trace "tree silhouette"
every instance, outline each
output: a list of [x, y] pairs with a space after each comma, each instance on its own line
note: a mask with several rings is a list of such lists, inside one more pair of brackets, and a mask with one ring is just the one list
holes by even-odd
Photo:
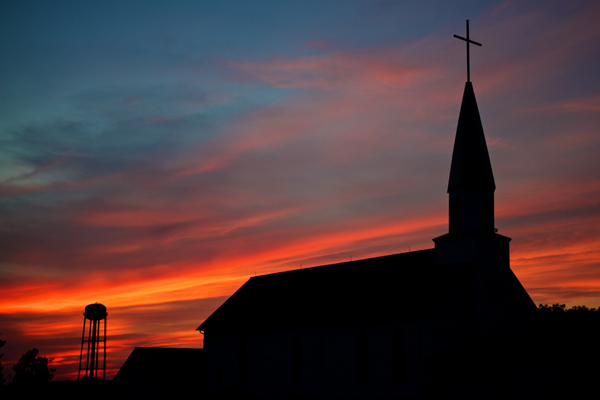
[[17, 364], [12, 367], [15, 372], [13, 383], [18, 384], [31, 384], [46, 383], [53, 379], [54, 375], [55, 369], [49, 369], [47, 365], [53, 362], [53, 358], [49, 359], [38, 355], [39, 349], [34, 348], [21, 356]]

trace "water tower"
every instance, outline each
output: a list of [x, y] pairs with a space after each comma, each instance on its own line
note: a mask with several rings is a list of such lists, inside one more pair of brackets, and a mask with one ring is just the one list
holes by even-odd
[[[103, 349], [102, 353], [103, 357], [102, 366], [103, 374], [102, 379], [106, 379], [106, 337], [107, 309], [104, 305], [97, 303], [85, 306], [81, 348], [79, 365], [78, 380], [81, 378], [82, 362], [84, 351], [84, 345], [87, 341], [86, 364], [84, 377], [98, 378], [98, 372], [100, 361], [100, 348], [103, 343]], [[87, 337], [86, 341], [86, 320], [90, 320]], [[100, 330], [102, 321], [104, 321], [104, 332], [102, 336]]]

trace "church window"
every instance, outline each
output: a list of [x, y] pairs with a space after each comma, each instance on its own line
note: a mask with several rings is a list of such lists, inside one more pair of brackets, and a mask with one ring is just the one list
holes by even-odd
[[394, 331], [393, 342], [393, 381], [396, 386], [404, 384], [404, 378], [405, 372], [404, 368], [405, 364], [405, 351], [404, 336], [402, 331], [399, 327]]
[[450, 232], [457, 233], [462, 232], [462, 205], [460, 199], [454, 199], [451, 204], [450, 221]]
[[357, 343], [357, 385], [367, 385], [368, 381], [368, 358], [367, 337], [365, 332], [361, 329], [358, 334]]
[[323, 331], [321, 328], [319, 331], [319, 337], [318, 358], [318, 376], [319, 380], [322, 379], [323, 373]]
[[491, 199], [487, 198], [484, 202], [484, 231], [487, 232], [493, 232], [494, 230], [494, 211], [493, 202]]
[[243, 337], [240, 342], [238, 356], [238, 385], [243, 388], [246, 384], [247, 366], [247, 354], [246, 343]]
[[215, 385], [216, 387], [220, 387], [222, 384], [222, 375], [220, 363], [217, 363], [215, 369]]
[[294, 338], [293, 347], [293, 358], [292, 356], [293, 363], [292, 367], [293, 383], [295, 385], [302, 385], [302, 344], [299, 334]]
[[493, 277], [489, 277], [491, 278], [488, 278], [486, 284], [488, 293], [492, 299], [496, 299], [498, 297], [499, 293], [499, 285], [497, 279]]

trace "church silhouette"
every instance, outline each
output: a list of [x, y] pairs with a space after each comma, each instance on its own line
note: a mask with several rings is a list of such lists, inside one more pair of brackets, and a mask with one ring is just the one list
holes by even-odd
[[468, 76], [463, 95], [453, 151], [448, 188], [449, 200], [449, 232], [434, 239], [435, 247], [430, 249], [252, 277], [197, 328], [204, 336], [206, 395], [213, 395], [233, 390], [260, 398], [460, 398], [472, 396], [477, 385], [472, 376], [449, 373], [460, 355], [481, 344], [500, 340], [532, 326], [536, 306], [510, 268], [509, 251], [510, 238], [498, 234], [494, 224], [494, 192], [496, 187], [473, 87]]

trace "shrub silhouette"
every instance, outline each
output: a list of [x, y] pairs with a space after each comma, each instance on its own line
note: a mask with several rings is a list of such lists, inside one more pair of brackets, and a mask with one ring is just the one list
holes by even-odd
[[13, 381], [14, 384], [35, 384], [46, 383], [53, 379], [54, 375], [55, 369], [49, 369], [48, 364], [52, 363], [53, 359], [47, 359], [46, 357], [38, 356], [39, 350], [34, 348], [22, 355], [17, 364], [12, 367], [15, 372], [15, 375]]

